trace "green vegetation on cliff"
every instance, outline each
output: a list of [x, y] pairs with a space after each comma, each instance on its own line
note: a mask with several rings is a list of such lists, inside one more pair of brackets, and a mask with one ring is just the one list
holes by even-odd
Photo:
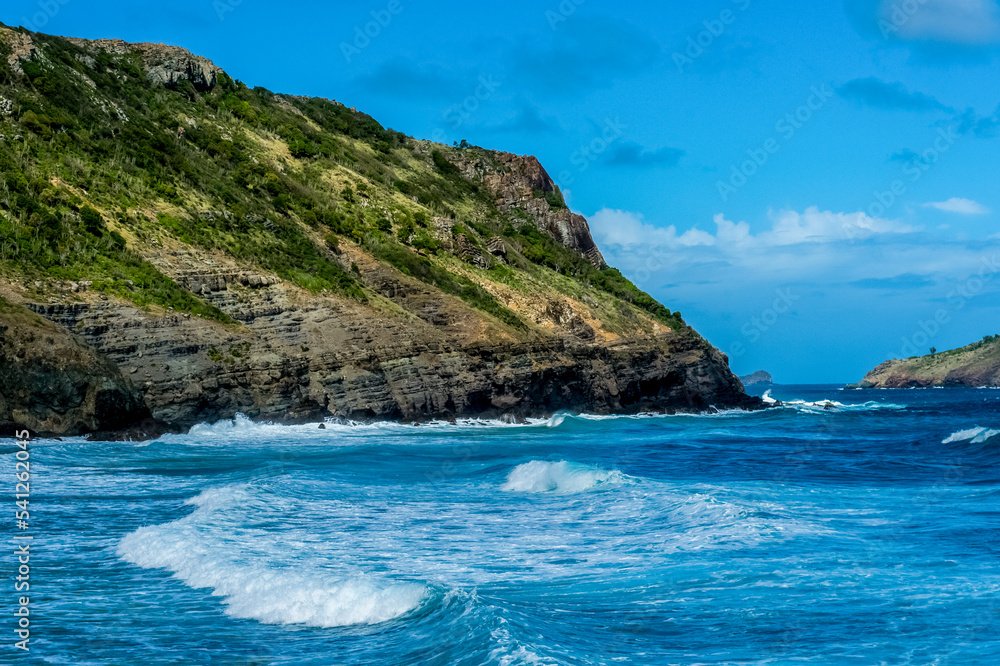
[[[674, 328], [685, 326], [679, 317], [628, 282], [617, 270], [602, 265], [540, 228], [538, 220], [519, 207], [505, 208], [468, 165], [474, 161], [499, 173], [506, 169], [490, 151], [472, 147], [451, 148], [418, 141], [382, 126], [369, 116], [329, 100], [280, 95], [236, 81], [207, 61], [170, 47], [84, 42], [0, 27], [0, 272], [11, 279], [91, 282], [93, 289], [128, 299], [140, 306], [155, 305], [228, 323], [229, 317], [201, 296], [180, 287], [170, 259], [186, 247], [241, 267], [266, 271], [313, 293], [332, 292], [363, 303], [375, 295], [342, 250], [349, 246], [451, 295], [516, 330], [527, 330], [528, 323], [495, 295], [497, 286], [525, 284], [509, 278], [512, 270], [552, 283], [556, 273], [608, 299], [610, 311], [632, 308]], [[568, 212], [558, 187], [529, 188], [527, 196], [543, 203], [545, 211]], [[487, 247], [500, 239], [507, 255], [498, 261]], [[450, 259], [459, 254], [472, 266], [456, 271]]]

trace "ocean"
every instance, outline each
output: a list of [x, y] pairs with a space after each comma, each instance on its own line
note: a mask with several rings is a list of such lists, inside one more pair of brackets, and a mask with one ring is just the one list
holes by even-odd
[[[727, 411], [711, 415], [605, 417], [565, 414], [524, 424], [470, 421], [418, 425], [383, 424], [265, 425], [239, 418], [150, 442], [97, 444], [77, 440], [31, 442], [31, 653], [15, 650], [14, 556], [0, 558], [4, 574], [3, 663], [73, 664], [379, 664], [998, 664], [1000, 652], [1000, 390], [893, 390], [848, 393], [834, 386], [783, 386], [769, 390], [785, 406], [758, 413]], [[16, 446], [0, 442], [0, 467], [13, 521]]]

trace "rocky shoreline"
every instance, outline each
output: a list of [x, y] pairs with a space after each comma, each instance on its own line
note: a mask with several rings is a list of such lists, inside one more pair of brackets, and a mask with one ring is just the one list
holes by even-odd
[[141, 395], [121, 373], [117, 366], [91, 348], [87, 343], [27, 309], [0, 299], [0, 436], [9, 437], [17, 430], [25, 429], [34, 434], [78, 434], [88, 432], [111, 432], [129, 428], [151, 416]]
[[[719, 408], [760, 408], [760, 400], [746, 396], [723, 355], [690, 330], [665, 332], [656, 339], [625, 341], [607, 346], [579, 341], [570, 336], [532, 341], [468, 342], [459, 346], [424, 322], [395, 322], [361, 317], [328, 304], [292, 308], [276, 287], [268, 308], [256, 310], [250, 326], [234, 327], [172, 315], [155, 316], [125, 304], [103, 301], [87, 304], [30, 304], [21, 314], [46, 323], [47, 341], [38, 342], [31, 357], [0, 362], [5, 369], [27, 366], [41, 356], [57, 356], [65, 346], [81, 350], [90, 366], [64, 371], [81, 378], [88, 391], [104, 397], [71, 404], [52, 398], [63, 393], [60, 368], [48, 369], [31, 394], [3, 391], [6, 396], [22, 396], [0, 416], [0, 422], [15, 422], [37, 432], [59, 435], [97, 433], [100, 439], [142, 439], [244, 414], [252, 419], [280, 423], [299, 423], [333, 417], [355, 420], [391, 420], [412, 422], [463, 417], [523, 419], [548, 416], [562, 410], [602, 414], [687, 411], [696, 412]], [[120, 406], [112, 419], [106, 412], [110, 404]]]

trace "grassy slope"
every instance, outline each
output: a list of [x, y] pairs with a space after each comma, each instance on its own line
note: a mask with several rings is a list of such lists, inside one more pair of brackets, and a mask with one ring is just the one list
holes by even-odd
[[923, 385], [943, 385], [950, 375], [973, 378], [995, 376], [1000, 370], [1000, 336], [988, 336], [981, 341], [958, 349], [938, 353], [934, 355], [891, 361], [873, 370], [865, 379], [880, 385], [895, 378], [904, 378], [913, 380]]
[[[515, 331], [531, 327], [496, 296], [514, 292], [527, 298], [554, 292], [590, 302], [614, 332], [646, 330], [654, 319], [673, 327], [684, 326], [680, 318], [634, 287], [614, 269], [600, 270], [514, 215], [502, 214], [480, 185], [463, 177], [448, 158], [456, 149], [413, 140], [333, 101], [276, 95], [261, 88], [251, 89], [223, 74], [213, 90], [198, 91], [186, 80], [171, 90], [148, 83], [138, 56], [85, 51], [61, 38], [32, 34], [38, 54], [18, 75], [7, 64], [6, 28], [0, 28], [0, 95], [13, 102], [13, 114], [0, 120], [0, 195], [0, 275], [23, 280], [91, 280], [94, 289], [126, 298], [141, 306], [158, 306], [228, 322], [228, 317], [157, 269], [156, 256], [167, 247], [188, 247], [229, 258], [238, 265], [263, 270], [312, 292], [329, 291], [365, 303], [372, 295], [337, 250], [346, 243], [463, 301]], [[453, 218], [453, 229], [481, 248], [491, 236], [503, 235], [514, 250], [510, 266], [476, 269], [443, 250], [432, 220]]]

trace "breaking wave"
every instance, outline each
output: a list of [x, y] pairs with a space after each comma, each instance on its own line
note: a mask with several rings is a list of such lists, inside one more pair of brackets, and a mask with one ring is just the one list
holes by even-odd
[[952, 434], [941, 443], [948, 444], [962, 442], [969, 442], [975, 444], [979, 444], [984, 443], [1000, 434], [1000, 430], [995, 430], [982, 427], [978, 427], [961, 431]]
[[[321, 628], [382, 623], [405, 615], [421, 606], [431, 595], [430, 587], [417, 583], [395, 582], [363, 574], [337, 577], [310, 565], [281, 563], [281, 543], [269, 543], [258, 530], [237, 528], [225, 513], [258, 502], [243, 487], [229, 486], [204, 492], [187, 502], [198, 507], [191, 515], [170, 523], [140, 528], [124, 537], [117, 548], [118, 555], [126, 561], [146, 569], [166, 569], [192, 589], [210, 588], [214, 596], [223, 597], [227, 614], [233, 617], [280, 625], [299, 624]], [[253, 543], [265, 552], [241, 552], [239, 544]], [[242, 538], [233, 538], [237, 531], [244, 531]]]
[[510, 472], [501, 490], [509, 492], [571, 494], [584, 492], [605, 485], [621, 485], [630, 478], [618, 470], [609, 471], [586, 465], [564, 461], [556, 462], [533, 461], [519, 465]]
[[905, 405], [872, 401], [861, 403], [843, 403], [832, 400], [825, 400], [813, 402], [802, 400], [795, 400], [779, 401], [771, 396], [771, 391], [769, 390], [761, 397], [765, 404], [772, 406], [778, 406], [813, 413], [821, 411], [834, 412], [846, 412], [907, 409]]

